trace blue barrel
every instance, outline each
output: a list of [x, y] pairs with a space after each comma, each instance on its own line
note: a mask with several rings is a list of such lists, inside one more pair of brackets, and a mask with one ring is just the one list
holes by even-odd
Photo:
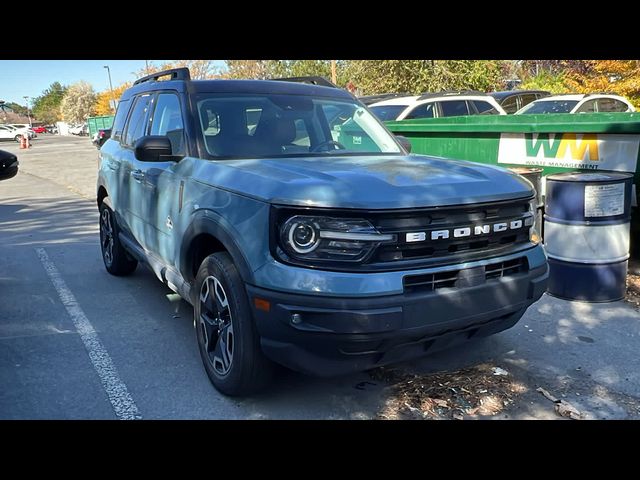
[[625, 295], [628, 258], [633, 174], [614, 172], [579, 173], [575, 172], [546, 176], [546, 188], [544, 224], [545, 228], [544, 244], [548, 255], [550, 268], [548, 293], [561, 298], [594, 302], [608, 302], [622, 299]]

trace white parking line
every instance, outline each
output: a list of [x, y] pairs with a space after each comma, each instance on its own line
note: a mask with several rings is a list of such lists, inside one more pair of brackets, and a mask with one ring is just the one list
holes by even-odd
[[76, 300], [73, 294], [67, 286], [58, 270], [43, 248], [35, 248], [36, 252], [70, 317], [88, 353], [90, 359], [101, 381], [118, 419], [125, 420], [141, 419], [142, 417], [135, 403], [126, 386], [119, 376], [116, 368], [106, 349], [102, 344], [95, 330]]

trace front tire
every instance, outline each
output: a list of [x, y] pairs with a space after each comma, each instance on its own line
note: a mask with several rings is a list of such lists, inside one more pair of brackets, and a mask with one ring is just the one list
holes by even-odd
[[111, 274], [117, 276], [123, 276], [131, 274], [137, 267], [138, 262], [130, 257], [119, 240], [119, 229], [113, 211], [103, 202], [100, 206], [100, 239], [102, 255], [106, 270]]
[[199, 350], [207, 375], [217, 390], [226, 395], [235, 396], [251, 394], [266, 386], [273, 374], [273, 365], [263, 354], [252, 316], [243, 282], [229, 254], [225, 252], [219, 252], [206, 257], [198, 271], [195, 282], [196, 294], [194, 298], [194, 321]]

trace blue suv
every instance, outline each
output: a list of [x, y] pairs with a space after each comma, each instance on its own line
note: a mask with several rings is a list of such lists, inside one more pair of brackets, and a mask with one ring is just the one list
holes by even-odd
[[546, 289], [548, 270], [546, 256], [534, 229], [534, 188], [526, 179], [502, 169], [465, 162], [408, 154], [403, 141], [395, 137], [354, 96], [339, 88], [282, 81], [191, 80], [188, 69], [174, 69], [142, 78], [122, 95], [109, 139], [101, 147], [97, 196], [102, 254], [106, 268], [112, 275], [128, 275], [143, 261], [159, 279], [193, 305], [196, 338], [206, 372], [217, 390], [229, 395], [243, 395], [257, 390], [269, 380], [274, 362], [309, 374], [330, 375], [362, 370], [415, 357], [468, 339], [489, 335], [513, 326]]

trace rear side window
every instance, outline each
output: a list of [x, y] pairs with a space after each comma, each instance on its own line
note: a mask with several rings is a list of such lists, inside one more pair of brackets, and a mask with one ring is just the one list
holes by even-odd
[[171, 143], [173, 155], [184, 155], [184, 127], [180, 104], [177, 95], [170, 93], [163, 93], [158, 96], [153, 116], [151, 130], [151, 135], [163, 135], [168, 137]]
[[472, 102], [478, 114], [483, 115], [496, 115], [500, 113], [488, 102], [484, 101], [476, 101], [472, 101]]
[[444, 117], [457, 116], [461, 116], [468, 115], [469, 113], [466, 101], [464, 100], [452, 100], [450, 101], [444, 101], [440, 102], [441, 114]]
[[131, 146], [140, 138], [145, 135], [149, 108], [152, 95], [146, 94], [138, 97], [133, 105], [132, 110], [127, 126], [124, 138], [124, 144]]
[[577, 113], [591, 113], [596, 112], [595, 106], [596, 104], [596, 100], [589, 100], [581, 105], [576, 112]]
[[516, 113], [514, 112], [518, 110], [517, 101], [517, 96], [510, 96], [505, 99], [501, 104], [501, 105], [505, 111], [509, 114]]
[[433, 118], [434, 116], [434, 103], [425, 103], [414, 108], [405, 118], [406, 119]]
[[122, 137], [125, 124], [131, 101], [128, 99], [119, 102], [117, 109], [116, 115], [113, 124], [112, 129], [112, 133], [111, 137], [115, 140], [120, 141]]
[[520, 104], [518, 108], [518, 109], [523, 107], [536, 100], [541, 95], [533, 94], [524, 94], [520, 96]]
[[625, 104], [615, 99], [607, 98], [601, 98], [597, 100], [598, 108], [598, 112], [626, 112], [629, 107]]

